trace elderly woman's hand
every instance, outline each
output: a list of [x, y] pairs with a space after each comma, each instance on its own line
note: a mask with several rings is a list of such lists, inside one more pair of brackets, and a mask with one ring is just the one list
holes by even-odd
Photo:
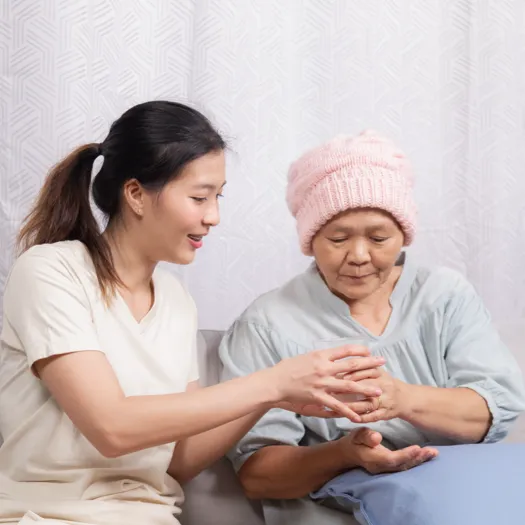
[[[356, 413], [361, 414], [361, 423], [369, 423], [397, 418], [404, 412], [407, 397], [406, 390], [408, 386], [406, 383], [394, 378], [381, 367], [375, 370], [373, 379], [365, 379], [361, 380], [357, 379], [360, 383], [377, 387], [382, 391], [381, 396], [373, 398], [367, 398], [350, 404], [350, 406]], [[346, 378], [356, 380], [350, 375]]]
[[358, 466], [373, 474], [388, 472], [396, 472], [410, 469], [434, 458], [438, 455], [438, 451], [434, 448], [426, 447], [422, 448], [416, 445], [394, 451], [390, 450], [381, 444], [382, 438], [381, 434], [366, 428], [360, 428], [353, 431], [338, 441], [342, 455], [348, 458], [348, 464]]

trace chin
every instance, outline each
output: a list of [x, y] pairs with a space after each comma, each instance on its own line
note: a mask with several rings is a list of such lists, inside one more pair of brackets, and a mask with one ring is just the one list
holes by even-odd
[[188, 256], [180, 259], [180, 260], [176, 262], [176, 264], [181, 265], [188, 265], [192, 263], [195, 259], [195, 254]]
[[180, 252], [175, 254], [170, 254], [170, 258], [165, 261], [177, 265], [189, 265], [194, 261], [196, 256], [195, 252], [188, 252], [184, 253]]
[[374, 293], [377, 288], [363, 287], [355, 288], [357, 287], [350, 287], [340, 291], [339, 293], [349, 301], [356, 301], [364, 299]]

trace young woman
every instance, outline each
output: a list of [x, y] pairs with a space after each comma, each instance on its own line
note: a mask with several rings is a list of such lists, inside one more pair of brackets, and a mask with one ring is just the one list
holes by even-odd
[[[156, 267], [159, 260], [189, 265], [210, 229], [219, 222], [218, 199], [225, 183], [224, 141], [202, 114], [181, 104], [159, 101], [139, 105], [127, 111], [113, 124], [105, 141], [81, 146], [52, 170], [19, 236], [24, 251], [13, 266], [6, 285], [0, 359], [0, 430], [3, 441], [0, 451], [0, 523], [174, 525], [183, 496], [180, 485], [220, 458], [270, 408], [281, 407], [307, 415], [346, 416], [357, 422], [361, 417], [335, 396], [339, 393], [379, 396], [376, 386], [356, 383], [345, 376], [358, 371], [368, 377], [378, 377], [384, 359], [371, 358], [363, 347], [344, 346], [334, 350], [321, 350], [283, 361], [274, 367], [209, 388], [199, 389], [195, 350], [196, 314], [194, 303], [174, 276]], [[107, 218], [107, 227], [102, 235], [90, 207], [90, 188], [93, 162], [102, 154], [104, 164], [92, 183], [93, 200]]]

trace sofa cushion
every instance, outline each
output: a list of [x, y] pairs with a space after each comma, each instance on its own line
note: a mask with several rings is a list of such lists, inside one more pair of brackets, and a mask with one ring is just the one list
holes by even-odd
[[264, 525], [262, 508], [259, 502], [249, 500], [245, 497], [240, 484], [229, 460], [223, 458], [213, 466], [202, 473], [183, 487], [186, 499], [182, 507], [182, 514], [179, 518], [181, 525]]

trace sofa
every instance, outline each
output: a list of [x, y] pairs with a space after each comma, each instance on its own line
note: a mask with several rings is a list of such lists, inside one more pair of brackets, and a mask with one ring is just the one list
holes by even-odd
[[[186, 498], [180, 520], [182, 525], [265, 525], [261, 507], [258, 502], [248, 500], [245, 496], [229, 461], [225, 457], [184, 486]], [[221, 331], [201, 330], [199, 334], [198, 350], [202, 384], [206, 386], [216, 384], [219, 380], [221, 366], [217, 351], [222, 335]], [[498, 324], [498, 329], [504, 341], [513, 351], [523, 372], [525, 373], [525, 320], [519, 322]], [[525, 416], [521, 416], [506, 440], [514, 442], [525, 442]]]

